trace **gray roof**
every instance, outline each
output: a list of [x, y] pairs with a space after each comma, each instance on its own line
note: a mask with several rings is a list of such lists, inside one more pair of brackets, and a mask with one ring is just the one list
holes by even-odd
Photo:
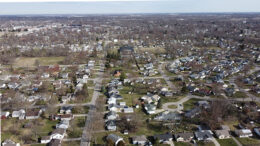
[[161, 140], [166, 141], [173, 138], [173, 135], [169, 133], [165, 133], [167, 134], [162, 134], [156, 135], [155, 134], [154, 139], [158, 139]]
[[147, 139], [145, 135], [142, 135], [138, 136], [132, 137], [132, 140], [135, 141], [147, 141]]
[[213, 137], [210, 131], [206, 130], [204, 131], [199, 131], [195, 132], [195, 135], [197, 139], [203, 139], [212, 138]]
[[115, 144], [118, 140], [121, 140], [123, 138], [119, 136], [114, 134], [109, 134], [106, 139], [108, 140], [112, 140]]
[[180, 137], [186, 139], [193, 138], [194, 136], [194, 134], [190, 132], [186, 132], [188, 133], [180, 133], [174, 134], [175, 139], [179, 138]]

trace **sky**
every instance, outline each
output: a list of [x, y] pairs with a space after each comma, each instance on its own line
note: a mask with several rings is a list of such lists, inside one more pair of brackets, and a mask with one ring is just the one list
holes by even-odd
[[69, 0], [0, 0], [0, 15], [15, 15], [38, 14], [123, 14], [146, 13], [207, 13], [238, 12], [260, 12], [260, 0], [75, 0], [77, 1]]

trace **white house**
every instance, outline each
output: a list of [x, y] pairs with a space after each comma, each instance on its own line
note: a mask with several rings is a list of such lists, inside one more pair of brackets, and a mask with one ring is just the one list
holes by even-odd
[[15, 118], [24, 119], [25, 117], [25, 110], [22, 109], [18, 111], [13, 111], [12, 113], [12, 117]]
[[58, 129], [59, 128], [64, 129], [68, 129], [69, 127], [69, 121], [67, 120], [62, 120], [60, 123], [56, 124], [56, 128]]
[[117, 99], [112, 97], [108, 99], [107, 102], [109, 104], [116, 104]]
[[216, 136], [220, 139], [225, 139], [230, 138], [230, 135], [228, 130], [215, 130], [215, 132]]
[[123, 109], [124, 113], [134, 113], [134, 112], [133, 108], [129, 107], [126, 107]]
[[52, 132], [51, 137], [53, 139], [60, 139], [60, 140], [64, 138], [65, 134], [65, 129], [57, 128], [59, 129], [56, 129]]
[[45, 144], [50, 142], [51, 140], [51, 136], [43, 136], [41, 139], [41, 143], [44, 143]]
[[240, 138], [249, 137], [253, 136], [252, 131], [249, 129], [242, 129], [238, 130], [235, 130], [235, 134]]
[[9, 139], [5, 140], [2, 144], [2, 146], [20, 146], [20, 144], [18, 143], [16, 143]]

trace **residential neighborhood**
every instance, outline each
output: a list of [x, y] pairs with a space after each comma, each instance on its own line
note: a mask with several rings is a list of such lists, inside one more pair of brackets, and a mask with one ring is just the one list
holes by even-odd
[[71, 17], [67, 16], [57, 17], [0, 17], [0, 88], [1, 110], [1, 145], [6, 146], [104, 146], [127, 146], [131, 145], [156, 146], [173, 145], [180, 146], [260, 146], [260, 45], [259, 41], [260, 35], [259, 14], [232, 14], [220, 15], [214, 14], [196, 15], [191, 14], [183, 15], [155, 14], [147, 15], [119, 15]]

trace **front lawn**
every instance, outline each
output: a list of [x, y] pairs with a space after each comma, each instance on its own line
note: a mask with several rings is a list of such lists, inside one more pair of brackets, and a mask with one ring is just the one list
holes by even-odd
[[197, 145], [200, 146], [215, 146], [215, 144], [214, 143], [209, 141], [210, 142], [197, 141]]
[[191, 146], [191, 144], [186, 142], [174, 142], [174, 145], [177, 146]]
[[258, 146], [256, 145], [260, 145], [260, 141], [256, 139], [250, 138], [236, 138], [243, 146], [247, 146], [251, 145], [251, 146], [253, 145]]
[[217, 140], [221, 146], [237, 146], [237, 145], [234, 140], [230, 138], [231, 139], [217, 139]]

